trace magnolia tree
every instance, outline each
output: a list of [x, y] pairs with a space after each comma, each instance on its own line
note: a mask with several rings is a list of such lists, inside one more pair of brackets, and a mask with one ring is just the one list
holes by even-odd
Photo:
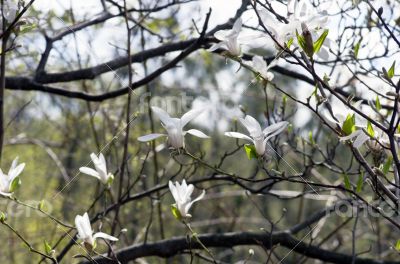
[[153, 0], [27, 1], [1, 0], [0, 36], [2, 45], [0, 67], [0, 156], [2, 169], [10, 167], [7, 173], [0, 170], [0, 230], [3, 242], [0, 252], [0, 263], [160, 263], [164, 257], [170, 263], [397, 263], [400, 252], [400, 162], [398, 152], [400, 129], [399, 102], [400, 82], [397, 67], [400, 48], [400, 5], [398, 1], [373, 1], [249, 0], [237, 1]]

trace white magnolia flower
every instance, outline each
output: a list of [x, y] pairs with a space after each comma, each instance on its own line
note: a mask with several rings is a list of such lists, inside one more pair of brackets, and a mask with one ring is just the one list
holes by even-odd
[[270, 68], [276, 65], [275, 61], [267, 65], [266, 61], [263, 58], [263, 57], [256, 55], [257, 56], [253, 56], [251, 63], [248, 65], [250, 66], [256, 71], [265, 79], [269, 81], [270, 81], [274, 78], [274, 74], [268, 70], [270, 69]]
[[[353, 145], [356, 148], [361, 147], [366, 141], [369, 148], [375, 151], [382, 149], [382, 145], [383, 146], [387, 148], [390, 148], [390, 141], [388, 136], [384, 131], [377, 127], [373, 125], [371, 125], [374, 135], [373, 137], [372, 137], [366, 133], [365, 128], [363, 129], [359, 129], [347, 136], [343, 137], [339, 137], [340, 141], [344, 141], [349, 140], [355, 138]], [[396, 140], [400, 137], [400, 134], [395, 133], [394, 136]]]
[[301, 24], [304, 23], [310, 30], [315, 31], [325, 26], [328, 21], [328, 17], [326, 11], [319, 12], [314, 6], [312, 6], [310, 2], [306, 0], [290, 0], [287, 6], [288, 16], [287, 20], [289, 25], [291, 25], [294, 31], [297, 29], [301, 33]]
[[244, 134], [236, 132], [225, 132], [225, 135], [230, 137], [248, 140], [254, 143], [257, 154], [262, 156], [265, 153], [267, 141], [271, 138], [282, 132], [287, 126], [288, 122], [284, 121], [273, 124], [267, 127], [263, 131], [257, 120], [248, 115], [244, 119], [239, 117], [239, 119], [243, 126], [249, 131], [250, 137]]
[[[302, 24], [306, 26], [310, 31], [315, 41], [320, 34], [319, 33], [320, 29], [327, 25], [328, 17], [325, 11], [319, 13], [308, 1], [302, 0], [301, 1], [295, 0], [290, 0], [287, 5], [287, 14], [286, 23], [277, 20], [275, 16], [265, 10], [260, 10], [259, 13], [264, 26], [269, 30], [280, 46], [284, 46], [290, 39], [297, 41], [296, 30], [300, 35], [302, 31]], [[325, 58], [327, 55], [327, 51], [323, 45], [320, 51], [321, 54], [316, 54]], [[331, 43], [330, 41], [326, 41], [327, 43]], [[281, 49], [276, 45], [277, 49]]]
[[217, 31], [214, 35], [214, 37], [221, 41], [220, 42], [213, 45], [209, 48], [209, 51], [214, 51], [220, 48], [223, 48], [229, 51], [229, 53], [233, 56], [240, 56], [241, 54], [241, 44], [239, 40], [238, 39], [241, 32], [242, 26], [242, 22], [241, 18], [240, 18], [235, 21], [235, 22], [231, 30], [223, 30]]
[[[15, 190], [13, 189], [18, 186], [20, 182], [18, 177], [19, 175], [23, 170], [25, 166], [25, 163], [19, 164], [18, 166], [18, 157], [16, 157], [13, 161], [8, 173], [8, 175], [3, 173], [1, 169], [0, 170], [0, 195], [7, 196], [11, 196]], [[19, 181], [15, 183], [17, 184], [13, 184], [14, 181]]]
[[85, 212], [83, 216], [79, 215], [78, 214], [75, 218], [75, 225], [77, 229], [78, 233], [77, 237], [83, 242], [86, 247], [90, 249], [94, 249], [96, 246], [96, 240], [97, 238], [101, 238], [106, 239], [112, 241], [118, 241], [118, 238], [114, 237], [102, 232], [98, 232], [94, 234], [93, 235], [93, 231], [91, 227], [90, 220], [87, 213]]
[[183, 130], [184, 126], [199, 115], [204, 109], [195, 110], [193, 109], [186, 113], [180, 118], [171, 118], [167, 112], [160, 108], [156, 107], [152, 107], [152, 111], [159, 117], [161, 121], [163, 126], [166, 130], [168, 134], [159, 134], [159, 133], [142, 136], [138, 138], [139, 141], [144, 142], [150, 141], [163, 136], [168, 136], [168, 142], [172, 148], [176, 149], [185, 147], [184, 136], [188, 133], [195, 136], [202, 138], [209, 138], [207, 135], [200, 131], [195, 129], [191, 129], [187, 131]]
[[[327, 120], [328, 121], [332, 124], [338, 124], [341, 128], [346, 120], [349, 115], [351, 116], [355, 114], [356, 122], [356, 126], [359, 127], [366, 127], [367, 123], [367, 121], [363, 118], [356, 114], [353, 110], [346, 106], [347, 107], [337, 107], [333, 106], [332, 110], [334, 117], [338, 120], [335, 120], [329, 112], [330, 111], [325, 111], [324, 115]], [[353, 104], [353, 108], [360, 109], [362, 102], [362, 100], [358, 101]]]
[[193, 203], [198, 201], [202, 199], [203, 198], [205, 194], [205, 189], [196, 199], [192, 200], [191, 199], [191, 195], [195, 187], [191, 184], [187, 185], [186, 181], [184, 179], [180, 185], [179, 182], [176, 182], [175, 185], [170, 181], [169, 182], [169, 188], [172, 194], [175, 201], [175, 205], [179, 212], [181, 217], [184, 218], [190, 218], [191, 216], [188, 212]]
[[79, 169], [82, 173], [95, 177], [100, 180], [103, 184], [110, 184], [114, 178], [114, 177], [112, 173], [107, 173], [106, 161], [102, 153], [101, 152], [97, 157], [95, 153], [92, 153], [90, 156], [95, 167], [95, 170], [91, 168], [87, 167], [82, 167]]
[[[18, 4], [13, 0], [4, 0], [3, 7], [2, 6], [3, 11], [3, 15], [6, 20], [10, 23], [13, 22], [16, 16], [18, 9]], [[1, 18], [0, 20], [2, 20]]]
[[270, 32], [279, 45], [278, 46], [277, 43], [274, 43], [277, 50], [280, 50], [280, 46], [284, 47], [285, 43], [289, 41], [289, 39], [293, 38], [294, 40], [295, 32], [293, 25], [284, 23], [278, 21], [265, 10], [260, 10], [259, 13], [262, 23], [268, 30]]

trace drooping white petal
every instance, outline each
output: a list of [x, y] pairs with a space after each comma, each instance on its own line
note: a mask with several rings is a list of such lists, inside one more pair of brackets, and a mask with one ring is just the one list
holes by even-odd
[[203, 190], [201, 194], [195, 199], [191, 202], [193, 203], [196, 202], [204, 198], [205, 194], [205, 190]]
[[98, 178], [100, 181], [101, 179], [99, 173], [91, 168], [87, 167], [83, 167], [79, 168], [79, 171], [85, 174]]
[[185, 132], [188, 133], [197, 137], [202, 138], [210, 138], [210, 137], [203, 133], [203, 132], [196, 129], [191, 129]]
[[362, 130], [357, 130], [355, 131], [349, 135], [348, 136], [340, 137], [339, 138], [340, 141], [344, 141], [352, 139], [359, 136], [360, 134], [361, 132], [362, 134]]
[[339, 137], [340, 141], [344, 141], [349, 140], [355, 138], [356, 138], [354, 142], [353, 141], [353, 146], [356, 148], [358, 148], [362, 146], [362, 144], [366, 142], [369, 138], [369, 136], [361, 129], [354, 132], [349, 135], [344, 137]]
[[189, 122], [201, 114], [204, 110], [205, 109], [193, 109], [183, 115], [181, 118], [181, 128], [182, 128]]
[[207, 50], [211, 52], [223, 47], [225, 44], [224, 42], [221, 42], [214, 44]]
[[155, 134], [150, 134], [143, 136], [137, 138], [138, 141], [143, 142], [151, 141], [163, 136], [168, 136], [164, 134], [154, 133]]
[[118, 238], [115, 237], [102, 232], [98, 232], [94, 234], [93, 237], [94, 239], [101, 238], [112, 241], [118, 241]]
[[205, 195], [205, 190], [203, 190], [201, 194], [198, 197], [187, 204], [185, 205], [184, 210], [185, 215], [191, 217], [190, 213], [189, 215], [188, 212], [189, 210], [194, 203], [202, 199]]
[[9, 197], [14, 193], [9, 193], [0, 191], [0, 195], [7, 197]]
[[241, 133], [235, 132], [225, 132], [224, 135], [230, 137], [241, 139], [250, 140], [248, 141], [253, 141], [250, 137]]
[[231, 30], [220, 30], [214, 33], [214, 37], [221, 41], [223, 41], [231, 35]]
[[369, 137], [364, 131], [360, 130], [362, 131], [357, 137], [353, 144], [354, 147], [357, 148], [361, 147], [368, 139], [369, 141]]

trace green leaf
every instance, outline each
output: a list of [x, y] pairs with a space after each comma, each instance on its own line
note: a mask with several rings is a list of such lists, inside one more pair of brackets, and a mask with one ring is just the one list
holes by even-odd
[[46, 254], [49, 255], [52, 253], [52, 249], [49, 243], [45, 240], [44, 241], [44, 246]]
[[35, 24], [28, 24], [24, 25], [21, 25], [19, 29], [19, 33], [22, 34], [27, 33], [31, 31], [37, 27], [37, 25]]
[[324, 42], [329, 32], [329, 31], [327, 28], [321, 35], [314, 43], [313, 47], [314, 51], [314, 53], [318, 53]]
[[250, 160], [254, 158], [256, 158], [257, 160], [258, 156], [254, 145], [252, 145], [246, 144], [245, 146], [244, 144], [244, 148], [248, 158]]
[[11, 183], [10, 185], [10, 189], [9, 189], [11, 193], [15, 191], [21, 184], [21, 181], [19, 177], [17, 176]]
[[363, 174], [362, 172], [359, 176], [357, 183], [356, 190], [357, 193], [360, 193], [362, 189], [363, 185], [363, 177], [364, 179]]
[[368, 134], [372, 137], [374, 137], [375, 133], [374, 134], [374, 130], [371, 123], [369, 122], [371, 121], [368, 121], [367, 126], [367, 130]]
[[171, 210], [174, 217], [179, 221], [183, 220], [182, 219], [182, 216], [176, 205], [177, 204], [172, 204], [171, 206]]
[[394, 61], [392, 65], [388, 71], [387, 74], [390, 79], [394, 77], [395, 66], [395, 62], [397, 61]]
[[7, 218], [4, 212], [0, 212], [0, 222], [3, 223], [5, 222]]
[[293, 43], [294, 39], [292, 38], [291, 38], [287, 41], [286, 45], [288, 49], [290, 48]]
[[347, 174], [344, 174], [344, 181], [345, 187], [346, 189], [351, 191], [352, 189], [352, 188], [349, 178]]
[[283, 108], [285, 108], [287, 103], [287, 96], [285, 95], [283, 95], [282, 100], [282, 104]]
[[318, 92], [318, 88], [316, 84], [312, 94], [311, 95], [311, 96], [315, 96], [317, 99]]
[[312, 145], [315, 145], [315, 142], [313, 138], [313, 134], [311, 130], [309, 133], [309, 140]]
[[376, 95], [375, 106], [378, 111], [382, 109], [382, 107], [378, 96], [377, 97]]
[[400, 251], [400, 239], [398, 240], [397, 241], [395, 247], [396, 250], [399, 251]]
[[352, 133], [356, 130], [355, 123], [355, 115], [348, 114], [348, 117], [347, 115], [346, 119], [343, 124], [342, 129], [345, 134], [346, 135], [350, 135]]
[[387, 174], [389, 171], [391, 167], [393, 161], [393, 157], [391, 156], [389, 156], [387, 160], [384, 164], [382, 170], [384, 174]]
[[361, 43], [361, 38], [356, 45], [354, 47], [354, 56], [357, 60], [358, 56], [358, 55]]
[[296, 29], [296, 34], [298, 43], [302, 49], [303, 50], [307, 49], [306, 48], [306, 45], [304, 37], [302, 35], [298, 34], [298, 32]]

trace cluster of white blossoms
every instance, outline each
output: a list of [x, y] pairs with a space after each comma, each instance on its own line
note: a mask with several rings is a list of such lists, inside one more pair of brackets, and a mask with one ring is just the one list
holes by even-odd
[[[170, 147], [174, 149], [185, 148], [184, 136], [188, 133], [201, 138], [208, 138], [210, 137], [200, 131], [195, 129], [191, 129], [185, 132], [183, 128], [187, 123], [199, 115], [204, 109], [195, 110], [191, 110], [183, 115], [182, 118], [171, 118], [167, 112], [157, 107], [152, 107], [153, 112], [160, 118], [162, 125], [166, 130], [168, 134], [149, 134], [138, 138], [139, 141], [144, 142], [151, 141], [163, 136], [167, 137]], [[286, 120], [269, 126], [262, 130], [258, 121], [248, 114], [245, 118], [238, 118], [244, 127], [248, 130], [250, 137], [241, 133], [235, 132], [226, 132], [225, 136], [248, 140], [253, 143], [257, 153], [260, 157], [265, 154], [265, 147], [269, 139], [283, 131], [287, 127], [288, 123]]]

